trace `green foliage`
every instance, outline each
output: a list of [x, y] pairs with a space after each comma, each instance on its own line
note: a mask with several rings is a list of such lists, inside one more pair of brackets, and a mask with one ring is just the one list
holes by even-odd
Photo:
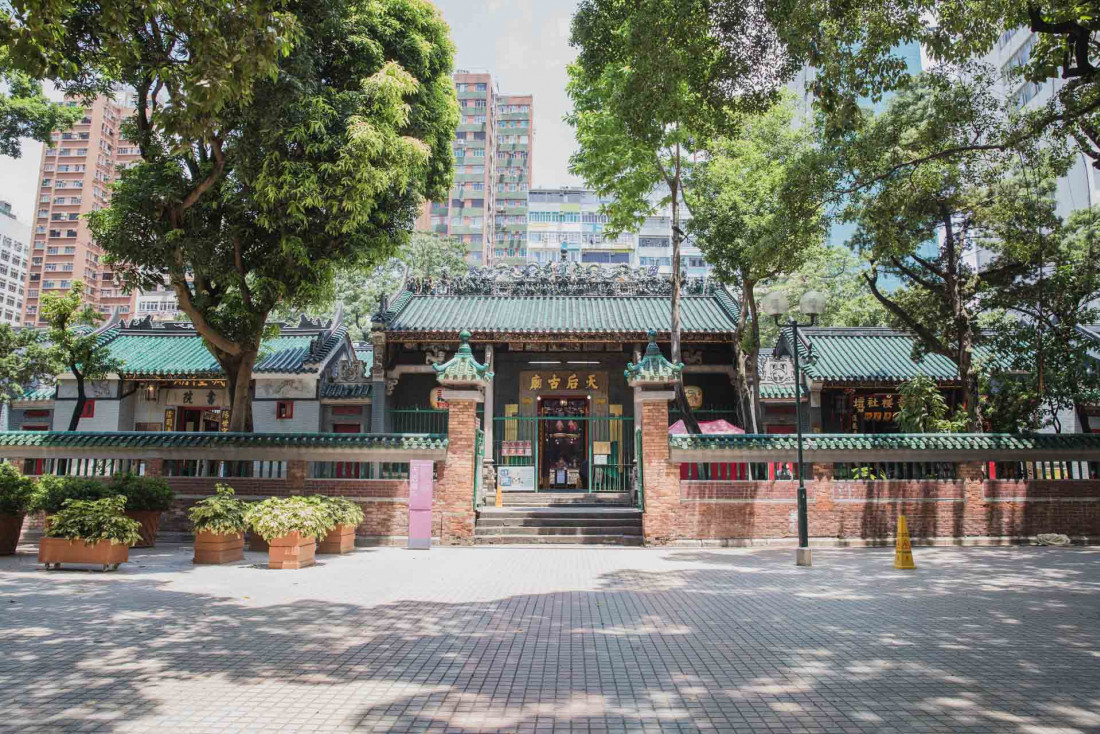
[[0, 514], [22, 514], [32, 508], [35, 492], [35, 486], [33, 480], [25, 477], [9, 462], [0, 463]]
[[323, 537], [335, 526], [333, 517], [326, 505], [306, 497], [273, 497], [251, 506], [246, 510], [246, 519], [250, 527], [266, 541], [295, 532], [303, 536]]
[[249, 525], [246, 516], [247, 504], [235, 497], [234, 490], [227, 485], [219, 483], [215, 485], [215, 495], [199, 501], [189, 509], [188, 514], [196, 532], [202, 531], [220, 534], [242, 533]]
[[114, 544], [133, 545], [141, 540], [140, 523], [123, 515], [127, 498], [119, 495], [92, 500], [69, 499], [64, 505], [50, 520], [45, 532], [46, 537], [78, 539], [91, 543], [106, 540]]
[[51, 132], [58, 129], [67, 129], [81, 118], [82, 110], [51, 101], [45, 95], [41, 83], [25, 73], [10, 67], [8, 52], [0, 42], [0, 155], [18, 158], [21, 154], [20, 138], [27, 137], [49, 144]]
[[342, 497], [331, 497], [323, 495], [311, 495], [308, 499], [318, 503], [329, 515], [334, 525], [353, 525], [357, 526], [363, 522], [365, 516], [359, 505]]
[[133, 511], [164, 511], [171, 508], [174, 497], [174, 493], [166, 480], [160, 477], [142, 476], [129, 473], [116, 475], [110, 483], [109, 490], [112, 494], [120, 494], [127, 498], [126, 509]]
[[[389, 297], [396, 293], [408, 278], [437, 278], [445, 274], [459, 275], [467, 270], [465, 261], [466, 245], [454, 238], [441, 236], [433, 233], [413, 232], [407, 243], [401, 246], [394, 257], [381, 264], [365, 270], [348, 270], [338, 273], [335, 281], [333, 300], [343, 305], [345, 315], [355, 319], [350, 334], [355, 341], [369, 338], [370, 318], [377, 310], [382, 296]], [[278, 315], [283, 319], [294, 318], [297, 314], [291, 310], [281, 309]], [[324, 302], [317, 304], [322, 310], [332, 305]]]
[[[106, 259], [130, 288], [148, 288], [168, 280], [186, 313], [227, 375], [232, 402], [231, 430], [251, 429], [251, 403], [247, 388], [268, 315], [277, 307], [303, 310], [332, 298], [335, 272], [369, 269], [390, 257], [405, 243], [424, 199], [443, 199], [452, 180], [451, 144], [459, 116], [451, 77], [453, 46], [440, 12], [425, 0], [298, 0], [285, 6], [292, 17], [293, 42], [263, 75], [253, 78], [248, 95], [230, 97], [209, 114], [210, 128], [177, 125], [176, 104], [160, 105], [145, 77], [133, 82], [138, 91], [138, 113], [124, 134], [140, 148], [143, 161], [124, 172], [114, 187], [111, 206], [90, 216], [91, 230], [108, 251]], [[181, 101], [205, 94], [201, 88], [181, 90]], [[144, 71], [152, 76], [160, 67], [153, 64]]]
[[922, 374], [902, 383], [898, 387], [900, 409], [895, 418], [902, 433], [939, 433], [960, 432], [966, 429], [966, 417], [959, 412], [952, 418], [948, 417], [949, 409], [945, 398], [935, 382]]
[[[997, 308], [998, 295], [1035, 270], [1046, 235], [1059, 229], [1052, 196], [1054, 179], [1065, 171], [1067, 162], [1061, 147], [1049, 139], [1006, 151], [997, 144], [1011, 114], [993, 94], [991, 78], [977, 73], [959, 77], [949, 71], [930, 71], [897, 95], [886, 109], [829, 151], [840, 164], [842, 187], [852, 193], [842, 218], [856, 223], [857, 229], [849, 244], [872, 264], [864, 279], [895, 325], [911, 331], [919, 338], [918, 357], [929, 352], [943, 355], [958, 364], [964, 383], [969, 430], [981, 430], [979, 371], [975, 352], [982, 339], [980, 321]], [[888, 294], [878, 284], [882, 273], [897, 277], [904, 287]], [[945, 155], [959, 145], [977, 142], [988, 143], [988, 147], [961, 154]], [[968, 256], [980, 249], [986, 253], [982, 268], [975, 268]]]
[[[764, 284], [768, 292], [779, 290], [786, 292], [789, 303], [796, 304], [804, 293], [813, 290], [825, 293], [828, 299], [825, 312], [818, 318], [818, 325], [826, 326], [865, 327], [888, 326], [888, 313], [868, 290], [863, 276], [869, 269], [866, 263], [845, 247], [825, 246], [807, 253], [804, 262], [796, 271], [770, 279]], [[760, 319], [761, 344], [766, 346], [776, 342], [780, 331], [771, 319]]]
[[66, 477], [51, 475], [46, 475], [38, 479], [33, 508], [48, 513], [57, 513], [68, 500], [96, 500], [114, 495], [106, 483], [98, 479], [82, 477]]
[[39, 332], [32, 329], [15, 330], [8, 324], [0, 324], [0, 403], [7, 402], [22, 395], [26, 388], [41, 380], [51, 379], [59, 370], [56, 351], [44, 343]]
[[[1100, 71], [1096, 63], [1097, 4], [1078, 0], [1047, 0], [1036, 2], [1015, 0], [899, 0], [885, 5], [875, 0], [776, 0], [765, 4], [766, 12], [792, 60], [815, 67], [812, 89], [832, 130], [857, 129], [862, 123], [861, 99], [879, 100], [889, 90], [904, 89], [913, 82], [901, 50], [912, 52], [918, 44], [935, 63], [961, 63], [992, 51], [1003, 32], [1019, 28], [1036, 32], [1037, 42], [1022, 67], [1007, 69], [1005, 85], [1015, 89], [1024, 79], [1041, 84], [1060, 77], [1064, 79], [1049, 105], [1017, 116], [1000, 140], [1011, 143], [1045, 132], [1076, 138], [1081, 150], [1095, 160], [1100, 159]], [[740, 2], [716, 1], [712, 11], [719, 18]], [[973, 146], [973, 142], [957, 141], [953, 147], [958, 151]]]
[[102, 380], [121, 369], [121, 362], [113, 358], [107, 346], [101, 342], [94, 329], [103, 318], [93, 306], [84, 302], [84, 283], [75, 280], [67, 293], [51, 292], [43, 295], [40, 317], [48, 323], [47, 335], [50, 342], [54, 361], [74, 375], [77, 383], [78, 396], [69, 424], [68, 431], [76, 431], [86, 400], [85, 387], [88, 380]]

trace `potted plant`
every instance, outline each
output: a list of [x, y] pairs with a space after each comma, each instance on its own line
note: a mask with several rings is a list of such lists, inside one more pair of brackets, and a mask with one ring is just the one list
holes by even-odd
[[187, 511], [195, 532], [195, 548], [193, 564], [218, 564], [243, 560], [244, 554], [244, 532], [248, 524], [245, 515], [247, 508], [246, 503], [236, 498], [233, 488], [219, 482], [215, 487], [215, 495], [202, 499]]
[[355, 533], [357, 526], [364, 521], [364, 514], [359, 505], [347, 499], [316, 495], [311, 498], [319, 501], [332, 518], [334, 526], [318, 544], [317, 553], [324, 554], [341, 554], [351, 552], [355, 547]]
[[34, 484], [32, 480], [25, 477], [11, 464], [3, 463], [0, 467], [0, 555], [10, 555], [16, 552], [25, 514], [32, 505], [34, 497]]
[[102, 564], [103, 570], [114, 569], [129, 559], [129, 547], [140, 540], [140, 524], [124, 515], [126, 498], [119, 495], [93, 500], [67, 500], [59, 511], [53, 515], [40, 542], [38, 560], [48, 567], [60, 568], [61, 563]]
[[42, 511], [49, 517], [60, 511], [67, 500], [96, 500], [113, 495], [106, 484], [99, 479], [84, 477], [67, 477], [51, 475], [39, 477], [33, 508]]
[[269, 567], [275, 569], [295, 569], [307, 567], [315, 563], [316, 538], [325, 536], [334, 524], [332, 516], [322, 504], [304, 497], [272, 497], [248, 508], [246, 515], [249, 526], [269, 544]]
[[155, 547], [160, 519], [163, 512], [171, 508], [174, 495], [166, 480], [160, 477], [135, 475], [129, 473], [115, 475], [108, 490], [113, 494], [120, 494], [126, 497], [126, 515], [141, 523], [142, 540], [134, 547]]

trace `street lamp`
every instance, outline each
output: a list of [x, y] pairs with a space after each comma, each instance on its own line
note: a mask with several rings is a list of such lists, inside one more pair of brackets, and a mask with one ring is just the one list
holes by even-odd
[[[810, 318], [809, 324], [799, 324], [795, 318], [789, 318], [787, 324], [792, 330], [790, 350], [794, 365], [798, 476], [797, 504], [798, 522], [798, 547], [796, 553], [796, 566], [812, 566], [811, 552], [808, 543], [808, 520], [807, 495], [804, 481], [803, 462], [803, 439], [802, 426], [800, 357], [798, 347], [798, 327], [803, 326], [813, 326], [824, 311], [827, 298], [826, 294], [818, 291], [808, 291], [799, 300], [799, 311]], [[773, 317], [779, 326], [781, 317], [789, 311], [790, 306], [786, 294], [781, 291], [772, 291], [762, 299], [762, 309], [765, 314]]]

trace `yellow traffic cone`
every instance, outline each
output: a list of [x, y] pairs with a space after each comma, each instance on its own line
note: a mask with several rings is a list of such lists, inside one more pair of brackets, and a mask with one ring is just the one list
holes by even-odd
[[898, 519], [895, 560], [894, 565], [895, 569], [915, 570], [916, 568], [913, 557], [910, 539], [906, 519], [904, 515], [900, 515]]

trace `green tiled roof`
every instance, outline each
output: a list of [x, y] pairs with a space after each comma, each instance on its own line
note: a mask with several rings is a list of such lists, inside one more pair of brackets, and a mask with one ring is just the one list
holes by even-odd
[[[913, 348], [917, 338], [908, 333], [886, 328], [853, 328], [808, 327], [799, 329], [800, 351], [804, 373], [812, 379], [822, 382], [898, 382], [920, 375], [925, 375], [939, 382], [953, 382], [959, 379], [957, 367], [953, 361], [939, 354], [929, 354], [919, 361], [913, 359]], [[790, 340], [790, 329], [783, 329], [781, 340]], [[808, 353], [807, 345], [812, 345], [813, 360], [805, 360]], [[989, 352], [979, 347], [976, 352], [980, 358]]]
[[627, 364], [624, 374], [630, 387], [645, 386], [668, 385], [676, 381], [684, 368], [683, 362], [674, 364], [664, 357], [656, 342], [656, 332], [652, 330], [648, 334], [648, 342], [644, 355], [636, 366], [632, 361]]
[[[139, 329], [133, 332], [116, 328], [105, 332], [105, 341], [112, 356], [123, 362], [122, 373], [128, 377], [178, 376], [183, 377], [215, 377], [222, 374], [222, 370], [198, 334], [184, 330], [164, 329], [162, 333], [151, 333], [162, 329]], [[346, 338], [347, 328], [341, 325], [327, 332], [321, 330], [311, 333], [287, 333], [263, 342], [261, 355], [254, 368], [255, 373], [303, 373], [314, 372], [317, 365]], [[315, 338], [324, 334], [324, 343], [311, 355], [310, 348]]]
[[229, 451], [231, 457], [247, 459], [258, 453], [276, 459], [286, 459], [288, 450], [303, 449], [316, 452], [318, 457], [327, 452], [381, 451], [438, 452], [447, 449], [447, 437], [439, 434], [228, 434], [186, 434], [182, 432], [163, 432], [113, 431], [100, 432], [70, 431], [30, 431], [0, 431], [0, 456], [29, 456], [46, 451], [49, 456], [67, 456], [66, 452], [77, 454], [99, 453], [103, 456], [124, 456], [129, 450], [138, 456], [156, 456], [161, 452], [178, 456], [205, 456], [204, 451], [210, 452], [210, 458], [227, 458], [220, 455]]
[[[812, 461], [814, 451], [830, 454], [832, 461], [847, 453], [858, 454], [850, 459], [889, 461], [901, 453], [920, 452], [942, 455], [943, 460], [950, 460], [952, 454], [976, 455], [991, 460], [1009, 457], [1023, 459], [1045, 454], [1049, 457], [1070, 455], [1083, 460], [1100, 458], [1100, 434], [1073, 434], [1033, 433], [1029, 434], [812, 434], [803, 436], [804, 448]], [[768, 454], [790, 455], [797, 451], [797, 436], [789, 434], [713, 434], [695, 435], [679, 434], [669, 436], [670, 448], [680, 453], [724, 451], [734, 453], [758, 455], [758, 460], [765, 460]]]
[[[780, 385], [773, 383], [763, 383], [760, 388], [760, 395], [761, 399], [784, 399], [793, 401], [795, 397], [795, 387], [793, 384], [789, 385]], [[804, 390], [802, 397], [803, 401], [807, 398]]]
[[329, 399], [365, 399], [371, 397], [371, 384], [367, 383], [345, 384], [326, 383], [322, 386], [321, 397]]
[[[474, 295], [415, 295], [407, 291], [396, 299], [387, 315], [387, 331], [397, 332], [456, 333], [466, 328], [476, 335], [488, 333], [546, 333], [608, 335], [625, 333], [639, 335], [653, 329], [666, 334], [669, 320], [670, 298], [666, 296], [508, 296]], [[713, 296], [684, 296], [681, 300], [681, 321], [683, 334], [731, 334], [736, 326], [737, 304], [723, 288]]]
[[15, 398], [16, 401], [29, 402], [47, 402], [55, 399], [56, 391], [56, 386], [52, 385], [30, 388], [26, 389], [21, 396]]
[[469, 331], [463, 329], [460, 333], [460, 346], [452, 358], [443, 364], [433, 364], [432, 367], [440, 384], [452, 387], [479, 386], [486, 386], [491, 383], [494, 373], [488, 369], [488, 365], [479, 363], [473, 355], [469, 342], [471, 335]]

